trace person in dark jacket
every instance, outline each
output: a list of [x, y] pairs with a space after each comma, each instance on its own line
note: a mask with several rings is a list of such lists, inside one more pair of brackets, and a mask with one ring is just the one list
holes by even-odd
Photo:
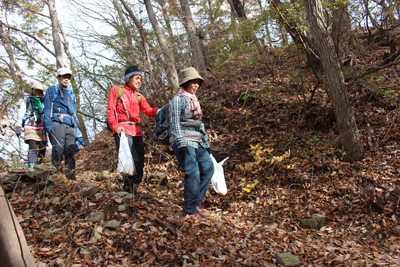
[[137, 92], [142, 82], [142, 73], [139, 71], [138, 66], [130, 66], [125, 70], [123, 93], [117, 104], [117, 102], [119, 87], [117, 86], [112, 87], [109, 96], [107, 107], [107, 119], [109, 126], [112, 130], [115, 141], [117, 152], [119, 149], [121, 131], [126, 134], [136, 169], [137, 174], [129, 177], [125, 176], [123, 178], [123, 190], [130, 192], [134, 192], [137, 185], [141, 183], [143, 175], [144, 163], [144, 147], [140, 125], [141, 121], [139, 115], [139, 111], [150, 117], [155, 117], [157, 113], [158, 108], [152, 108], [147, 102], [144, 96]]
[[[28, 154], [28, 167], [33, 167], [35, 164], [35, 159], [37, 155], [36, 163], [41, 164], [45, 155], [46, 151], [47, 143], [47, 137], [45, 132], [43, 128], [43, 112], [44, 106], [43, 104], [44, 88], [43, 84], [37, 82], [32, 85], [31, 91], [31, 95], [20, 102], [20, 107], [18, 115], [18, 123], [16, 127], [16, 135], [19, 137], [21, 134], [22, 129], [24, 129], [24, 141], [29, 145]], [[39, 145], [39, 150], [37, 150], [37, 145]]]
[[66, 170], [65, 174], [68, 179], [75, 180], [75, 161], [74, 156], [75, 148], [75, 144], [77, 136], [77, 127], [76, 106], [75, 97], [70, 86], [72, 74], [71, 69], [63, 67], [57, 70], [57, 76], [58, 84], [48, 87], [44, 99], [44, 129], [49, 134], [49, 138], [52, 145], [52, 163], [56, 168], [60, 167], [63, 156], [65, 161]]
[[[204, 80], [192, 66], [183, 70], [179, 93], [172, 98], [170, 102], [170, 127], [171, 131], [170, 142], [176, 156], [185, 175], [184, 182], [184, 196], [183, 209], [185, 213], [189, 215], [191, 220], [198, 221], [203, 221], [210, 216], [209, 212], [204, 209], [202, 202], [205, 195], [208, 190], [211, 179], [214, 173], [214, 166], [210, 156], [212, 152], [205, 131], [204, 125], [202, 121], [202, 113], [199, 102], [195, 94]], [[182, 101], [185, 101], [184, 110], [182, 113]]]

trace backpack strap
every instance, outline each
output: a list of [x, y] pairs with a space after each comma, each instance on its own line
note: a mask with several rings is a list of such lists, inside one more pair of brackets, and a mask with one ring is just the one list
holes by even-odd
[[[128, 112], [127, 108], [123, 99], [121, 98], [123, 93], [124, 89], [123, 87], [119, 87], [118, 94], [116, 102], [114, 111], [116, 118], [117, 123], [125, 123], [139, 125], [139, 124], [130, 120], [129, 112]], [[122, 122], [118, 122], [118, 116], [116, 110], [116, 108], [120, 99], [122, 100], [122, 103], [126, 112], [128, 120], [129, 121]], [[141, 102], [141, 94], [137, 92], [136, 93], [137, 96], [139, 107]], [[140, 111], [140, 106], [139, 108]]]

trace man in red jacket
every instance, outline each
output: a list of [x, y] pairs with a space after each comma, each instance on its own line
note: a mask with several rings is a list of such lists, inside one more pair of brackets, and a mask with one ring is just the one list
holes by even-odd
[[125, 133], [128, 139], [129, 146], [133, 157], [137, 173], [136, 175], [128, 177], [124, 175], [123, 182], [123, 190], [130, 192], [133, 192], [134, 185], [137, 185], [141, 183], [143, 175], [144, 161], [144, 146], [141, 134], [139, 111], [150, 117], [155, 117], [157, 112], [158, 108], [152, 108], [147, 102], [144, 96], [136, 92], [142, 82], [142, 73], [139, 71], [138, 66], [131, 66], [126, 69], [124, 79], [125, 84], [123, 88], [123, 93], [117, 104], [116, 103], [118, 96], [119, 87], [117, 86], [112, 87], [109, 96], [107, 107], [107, 119], [115, 140], [117, 151], [119, 150], [120, 138], [121, 131]]

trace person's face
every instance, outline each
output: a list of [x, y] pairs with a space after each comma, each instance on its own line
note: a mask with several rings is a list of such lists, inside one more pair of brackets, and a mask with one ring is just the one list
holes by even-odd
[[140, 86], [142, 82], [142, 77], [138, 75], [133, 75], [135, 76], [130, 77], [128, 84], [128, 86], [134, 89], [138, 89]]
[[57, 78], [59, 82], [59, 84], [63, 86], [65, 88], [69, 86], [70, 85], [71, 75], [72, 74], [64, 74], [66, 75], [57, 76]]
[[38, 97], [43, 96], [43, 91], [39, 89], [32, 89], [32, 94], [34, 97]]
[[200, 80], [198, 79], [194, 79], [196, 80], [192, 80], [188, 82], [188, 85], [186, 91], [194, 95], [199, 87], [200, 85]]

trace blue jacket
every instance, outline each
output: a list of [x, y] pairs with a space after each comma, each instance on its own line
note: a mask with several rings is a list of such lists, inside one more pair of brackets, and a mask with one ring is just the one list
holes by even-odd
[[[67, 114], [73, 117], [63, 116], [62, 118], [62, 122], [72, 126], [72, 125], [76, 125], [76, 104], [75, 97], [73, 93], [71, 88], [63, 89], [61, 85], [57, 84], [49, 87], [46, 91], [43, 103], [44, 103], [44, 119], [43, 123], [44, 127], [51, 125], [53, 120], [54, 121], [60, 122], [60, 114]], [[55, 86], [57, 86], [58, 93], [53, 103], [53, 98], [56, 93]]]

